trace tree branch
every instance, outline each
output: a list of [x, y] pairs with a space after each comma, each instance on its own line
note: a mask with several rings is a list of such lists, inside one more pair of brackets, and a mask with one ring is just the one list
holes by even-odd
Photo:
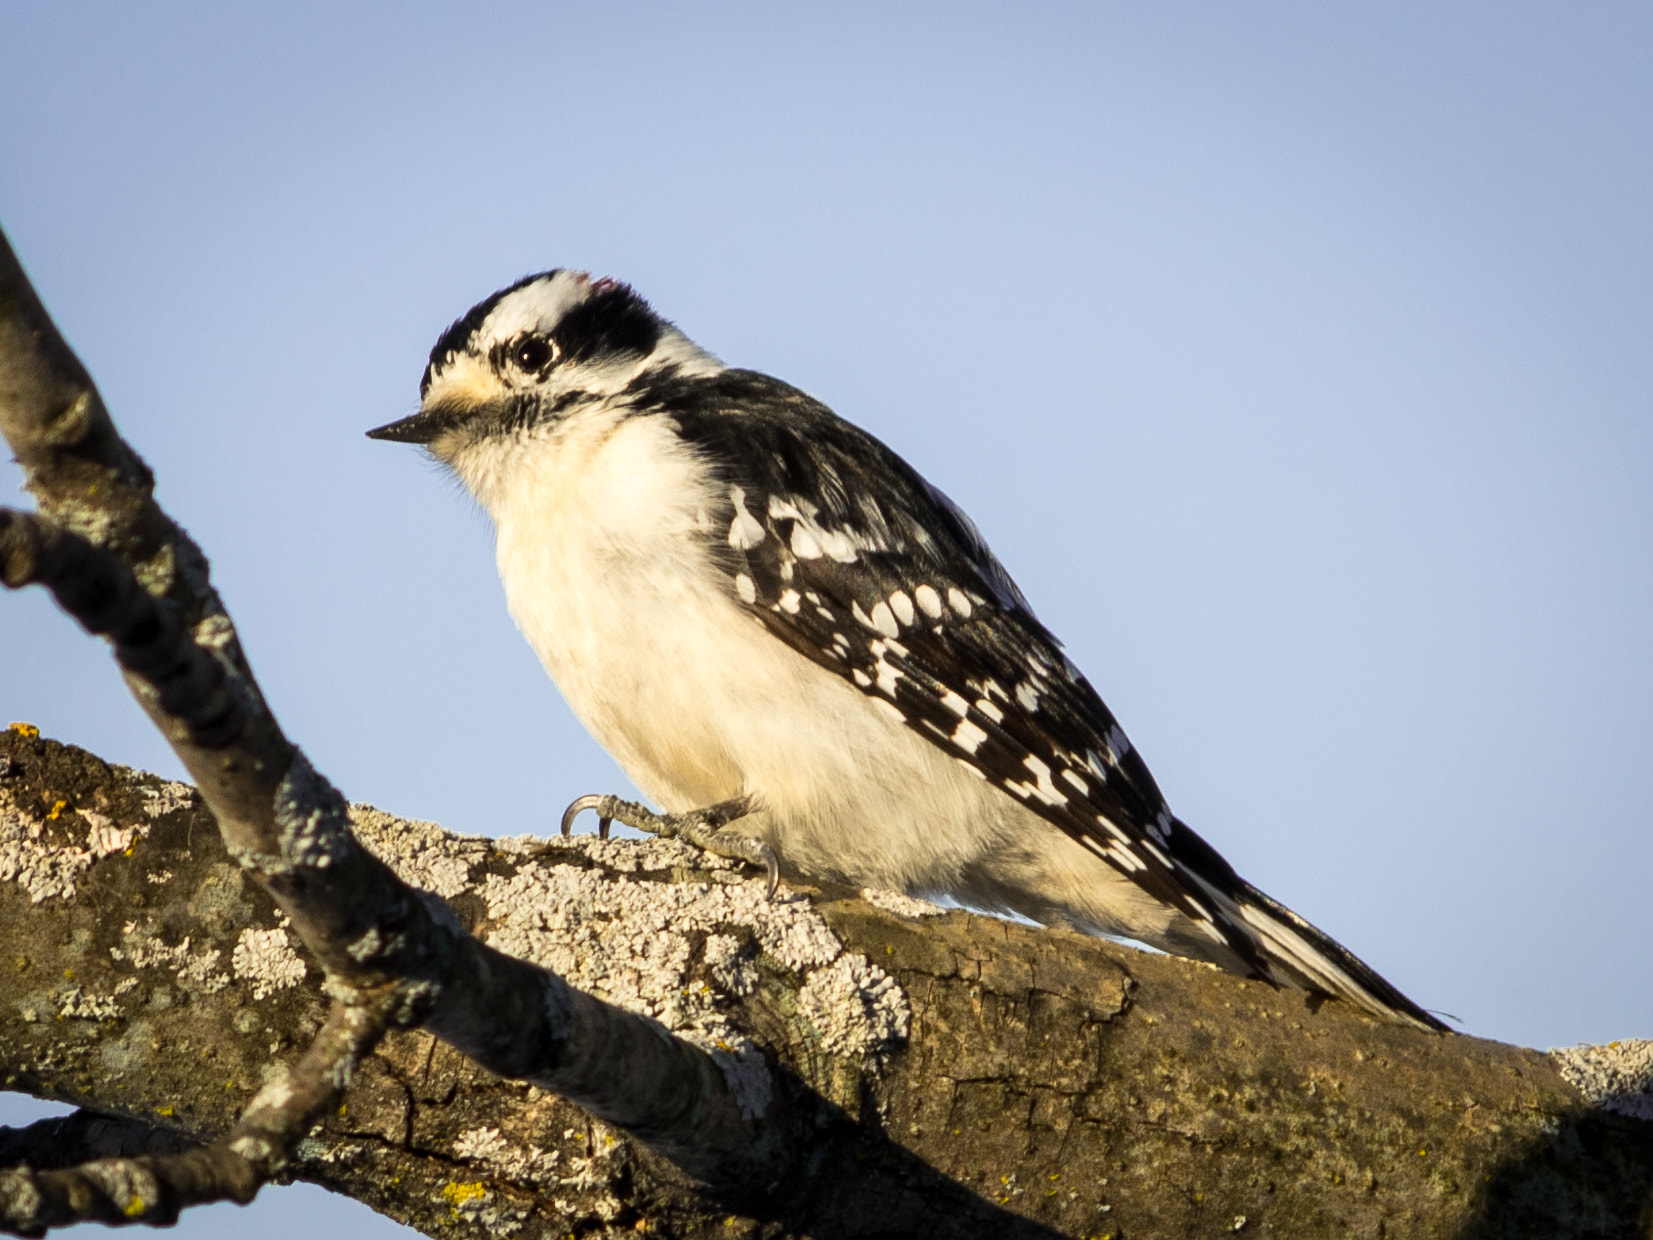
[[0, 1168], [25, 1163], [37, 1169], [51, 1170], [106, 1158], [134, 1158], [182, 1153], [199, 1144], [177, 1131], [159, 1128], [132, 1118], [103, 1115], [82, 1109], [67, 1116], [39, 1120], [20, 1129], [0, 1128]]
[[[578, 992], [554, 975], [481, 946], [353, 841], [342, 799], [285, 737], [263, 700], [196, 545], [154, 505], [150, 471], [121, 440], [84, 368], [57, 333], [5, 238], [0, 237], [0, 425], [40, 503], [41, 514], [0, 514], [0, 554], [7, 586], [42, 583], [82, 625], [111, 639], [130, 688], [196, 779], [233, 857], [273, 894], [323, 965], [343, 1006], [337, 1020], [367, 1046], [388, 1026], [423, 1026], [491, 1068], [555, 1089], [650, 1143], [691, 1173], [708, 1179], [743, 1178], [775, 1155], [711, 1056], [634, 1015]], [[37, 1205], [50, 1185], [69, 1186], [68, 1170], [37, 1182], [14, 1175], [0, 1184], [11, 1225], [30, 1232], [82, 1209], [105, 1219], [122, 1193], [121, 1216], [145, 1213], [133, 1203], [150, 1193], [148, 1165], [90, 1168], [47, 1207]], [[321, 1080], [295, 1080], [290, 1088], [313, 1100], [327, 1093]], [[297, 1124], [302, 1111], [265, 1105], [262, 1116]], [[326, 1071], [326, 1062], [308, 1060], [299, 1071]], [[271, 1151], [302, 1135], [293, 1129]], [[190, 1193], [212, 1191], [192, 1181]]]
[[[886, 900], [893, 913], [837, 888], [765, 903], [758, 883], [675, 842], [575, 839], [537, 855], [528, 841], [470, 840], [358, 806], [350, 811], [360, 839], [403, 876], [440, 890], [473, 935], [545, 963], [579, 961], [585, 985], [694, 1037], [761, 1046], [792, 1158], [778, 1191], [731, 1205], [563, 1099], [484, 1070], [422, 1032], [393, 1032], [364, 1063], [347, 1099], [296, 1152], [289, 1171], [354, 1196], [433, 1235], [585, 1235], [758, 1236], [1203, 1236], [1248, 1219], [1242, 1231], [1308, 1239], [1336, 1233], [1491, 1237], [1636, 1235], [1653, 1196], [1653, 1125], [1591, 1105], [1543, 1054], [1466, 1037], [1439, 1039], [1200, 966], [1079, 937]], [[323, 1021], [328, 1004], [313, 954], [291, 955], [280, 909], [229, 859], [189, 790], [102, 764], [88, 754], [17, 733], [1, 734], [0, 880], [0, 1082], [208, 1141], [232, 1128], [238, 1110]]]
[[249, 1203], [261, 1184], [286, 1168], [294, 1145], [347, 1088], [363, 1053], [370, 1051], [385, 1031], [385, 1021], [370, 1005], [335, 1001], [329, 1020], [295, 1069], [261, 1089], [225, 1141], [165, 1156], [109, 1156], [45, 1171], [26, 1165], [0, 1170], [0, 1198], [5, 1226], [18, 1235], [39, 1236], [51, 1228], [89, 1220], [113, 1224], [145, 1223], [164, 1226], [174, 1223], [183, 1207], [224, 1200]]

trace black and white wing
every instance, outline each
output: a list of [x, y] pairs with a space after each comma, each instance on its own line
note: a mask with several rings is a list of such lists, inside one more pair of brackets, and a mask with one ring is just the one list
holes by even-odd
[[713, 540], [733, 594], [783, 642], [852, 683], [933, 743], [1079, 842], [1156, 899], [1179, 910], [1262, 978], [1350, 998], [1365, 1007], [1437, 1028], [1439, 1024], [1340, 945], [1245, 881], [1200, 836], [1172, 815], [1149, 772], [1096, 692], [1065, 656], [964, 514], [888, 448], [801, 392], [767, 376], [734, 369], [713, 377], [656, 383], [647, 403], [674, 418], [685, 441], [701, 451], [728, 489], [725, 510], [712, 514]]

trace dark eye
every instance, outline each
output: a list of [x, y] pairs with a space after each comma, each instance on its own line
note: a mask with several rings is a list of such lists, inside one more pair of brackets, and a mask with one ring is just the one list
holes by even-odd
[[525, 372], [536, 373], [544, 369], [555, 357], [553, 345], [543, 337], [531, 335], [525, 337], [515, 344], [512, 350], [511, 357], [516, 366]]

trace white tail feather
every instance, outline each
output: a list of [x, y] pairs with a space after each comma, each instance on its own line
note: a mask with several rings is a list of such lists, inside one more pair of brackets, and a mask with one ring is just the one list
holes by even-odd
[[1186, 867], [1182, 871], [1195, 879], [1216, 903], [1230, 929], [1248, 935], [1267, 965], [1278, 966], [1281, 976], [1271, 976], [1270, 980], [1299, 989], [1315, 990], [1347, 1000], [1366, 1011], [1387, 1020], [1398, 1020], [1426, 1030], [1431, 1026], [1381, 998], [1271, 909], [1232, 898]]

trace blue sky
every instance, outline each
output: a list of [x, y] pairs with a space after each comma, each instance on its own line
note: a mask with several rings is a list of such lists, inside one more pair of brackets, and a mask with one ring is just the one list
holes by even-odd
[[[626, 785], [566, 711], [504, 613], [485, 517], [412, 450], [365, 440], [361, 431], [413, 410], [423, 357], [442, 328], [477, 299], [525, 272], [567, 264], [629, 280], [707, 349], [798, 384], [886, 440], [964, 506], [1123, 722], [1176, 809], [1254, 881], [1334, 934], [1425, 1005], [1457, 1014], [1468, 1032], [1538, 1046], [1653, 1034], [1653, 993], [1644, 985], [1653, 816], [1641, 788], [1653, 746], [1653, 244], [1653, 13], [1638, 4], [901, 6], [439, 5], [128, 6], [8, 6], [0, 49], [0, 220], [130, 439], [158, 471], [161, 500], [203, 543], [270, 699], [291, 733], [349, 796], [472, 832], [548, 831], [573, 795]], [[178, 773], [102, 653], [38, 596], [0, 598], [0, 712], [120, 761]]]

